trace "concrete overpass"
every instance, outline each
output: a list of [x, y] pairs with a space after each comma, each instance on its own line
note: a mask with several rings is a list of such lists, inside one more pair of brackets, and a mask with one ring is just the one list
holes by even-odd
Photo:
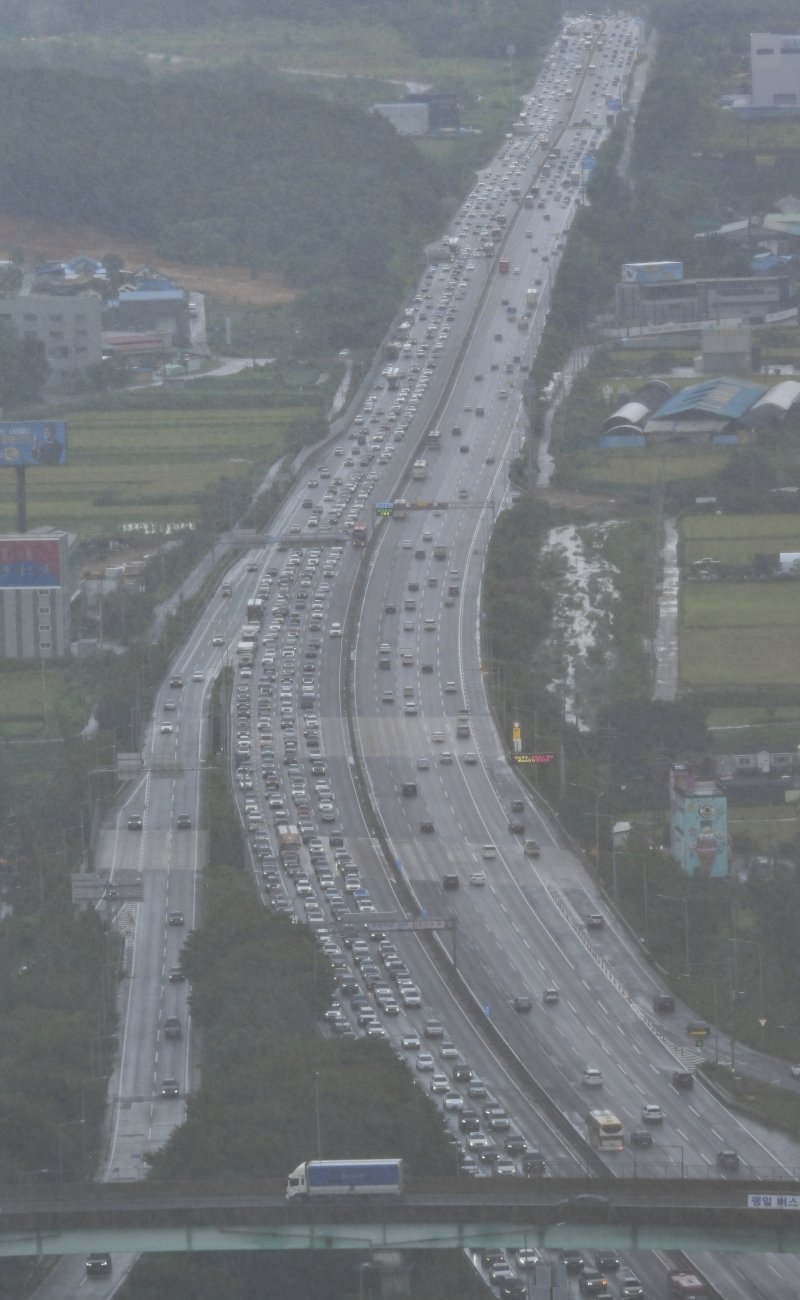
[[198, 1252], [222, 1250], [303, 1250], [458, 1249], [494, 1245], [546, 1248], [613, 1246], [624, 1250], [666, 1249], [800, 1253], [800, 1184], [717, 1180], [671, 1182], [643, 1180], [462, 1180], [415, 1180], [403, 1196], [371, 1198], [345, 1195], [301, 1205], [286, 1203], [284, 1180], [173, 1184], [150, 1182], [123, 1184], [0, 1188], [0, 1256], [83, 1254], [93, 1251], [126, 1252]]

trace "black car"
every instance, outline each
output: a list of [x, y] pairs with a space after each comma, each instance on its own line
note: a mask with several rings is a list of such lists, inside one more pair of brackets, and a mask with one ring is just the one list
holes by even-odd
[[585, 1260], [580, 1250], [574, 1249], [568, 1249], [562, 1251], [559, 1257], [560, 1262], [564, 1265], [568, 1274], [577, 1274], [583, 1272], [585, 1265]]
[[617, 1252], [613, 1249], [605, 1249], [596, 1252], [595, 1259], [595, 1265], [596, 1269], [603, 1273], [614, 1272], [618, 1271], [620, 1267], [620, 1260]]
[[506, 1300], [523, 1300], [527, 1295], [527, 1287], [525, 1282], [521, 1278], [503, 1279], [499, 1285], [499, 1294]]
[[636, 1148], [644, 1149], [653, 1147], [653, 1139], [652, 1134], [649, 1130], [641, 1129], [631, 1131], [630, 1138], [631, 1145]]
[[112, 1269], [112, 1264], [111, 1255], [106, 1252], [94, 1252], [89, 1255], [86, 1260], [85, 1267], [86, 1275], [91, 1276], [106, 1275], [111, 1273]]
[[605, 1295], [608, 1291], [608, 1282], [605, 1276], [597, 1270], [585, 1270], [581, 1275], [579, 1279], [579, 1290], [582, 1295]]
[[530, 1177], [543, 1176], [546, 1171], [546, 1161], [542, 1152], [537, 1150], [532, 1150], [525, 1153], [522, 1157], [522, 1169], [525, 1176]]

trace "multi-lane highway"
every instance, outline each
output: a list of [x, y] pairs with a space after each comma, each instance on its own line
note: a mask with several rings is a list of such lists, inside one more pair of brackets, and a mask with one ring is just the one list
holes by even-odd
[[[105, 1178], [141, 1178], [144, 1159], [180, 1121], [197, 1078], [187, 994], [177, 970], [181, 942], [198, 917], [198, 877], [206, 857], [201, 775], [209, 759], [205, 721], [209, 690], [222, 665], [236, 668], [229, 761], [263, 903], [311, 924], [339, 977], [339, 993], [324, 1032], [389, 1038], [443, 1110], [462, 1170], [478, 1175], [519, 1173], [536, 1150], [549, 1172], [574, 1173], [586, 1164], [586, 1148], [563, 1137], [556, 1111], [587, 1140], [586, 1111], [604, 1107], [619, 1117], [627, 1151], [599, 1153], [613, 1170], [630, 1161], [658, 1177], [692, 1172], [754, 1181], [800, 1165], [795, 1145], [738, 1119], [701, 1086], [676, 1090], [673, 1073], [692, 1064], [683, 1027], [652, 1011], [658, 982], [600, 902], [581, 864], [516, 780], [489, 713], [481, 660], [480, 619], [483, 562], [494, 519], [509, 502], [508, 466], [524, 439], [522, 387], [542, 329], [564, 239], [607, 124], [608, 103], [620, 97], [634, 60], [638, 25], [620, 18], [574, 21], [550, 56], [514, 134], [479, 178], [446, 232], [452, 254], [428, 268], [393, 332], [391, 356], [328, 447], [312, 457], [271, 529], [282, 540], [238, 559], [176, 661], [156, 703], [140, 778], [97, 845], [97, 862], [111, 871], [132, 866], [144, 875], [144, 902], [122, 905], [116, 921], [128, 934], [121, 1051], [112, 1083]], [[391, 931], [387, 922], [408, 916], [456, 919], [458, 982], [443, 981], [430, 949], [415, 933]], [[741, 1278], [715, 1264], [726, 1297], [795, 1295], [789, 1269], [772, 1261], [768, 1291], [752, 1261]], [[663, 1269], [651, 1260], [641, 1265], [650, 1295], [662, 1294]], [[375, 504], [400, 499], [430, 505], [376, 517]], [[521, 1084], [514, 1057], [530, 1072], [548, 1099]], [[722, 1151], [737, 1152], [739, 1171], [717, 1167]], [[361, 523], [369, 536], [365, 549], [350, 544]], [[375, 938], [341, 929], [357, 921]], [[298, 844], [277, 829], [297, 825]]]

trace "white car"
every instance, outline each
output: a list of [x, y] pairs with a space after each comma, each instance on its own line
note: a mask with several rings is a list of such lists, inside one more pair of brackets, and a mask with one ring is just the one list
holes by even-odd
[[664, 1119], [664, 1114], [662, 1108], [658, 1105], [654, 1103], [647, 1103], [641, 1109], [641, 1118], [644, 1123], [661, 1123]]
[[486, 873], [481, 870], [473, 871], [470, 876], [470, 884], [479, 887], [485, 886], [487, 880]]
[[341, 624], [335, 622], [331, 624], [329, 631], [329, 638], [341, 638], [342, 632]]

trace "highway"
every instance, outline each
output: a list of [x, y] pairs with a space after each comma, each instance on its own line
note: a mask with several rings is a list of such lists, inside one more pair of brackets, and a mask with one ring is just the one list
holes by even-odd
[[[96, 847], [96, 862], [111, 873], [133, 867], [144, 873], [144, 902], [120, 905], [116, 921], [128, 938], [121, 1049], [111, 1086], [105, 1180], [140, 1180], [147, 1152], [159, 1148], [184, 1115], [185, 1097], [199, 1083], [186, 984], [171, 978], [185, 934], [200, 923], [198, 880], [206, 858], [202, 773], [209, 759], [205, 719], [209, 692], [222, 665], [238, 665], [231, 721], [232, 772], [263, 903], [311, 924], [350, 995], [341, 994], [327, 1019], [330, 1032], [390, 1038], [424, 1084], [458, 1060], [480, 1078], [516, 1133], [544, 1153], [548, 1172], [579, 1173], [587, 1164], [581, 1144], [566, 1140], [553, 1116], [557, 1109], [585, 1141], [587, 1110], [600, 1102], [618, 1114], [627, 1140], [649, 1102], [664, 1110], [651, 1148], [603, 1155], [611, 1169], [674, 1177], [715, 1174], [719, 1151], [735, 1148], [749, 1184], [800, 1168], [795, 1144], [739, 1121], [700, 1086], [678, 1092], [671, 1075], [694, 1060], [683, 1031], [651, 1011], [658, 983], [612, 917], [590, 931], [585, 918], [604, 910], [582, 866], [515, 779], [488, 711], [479, 636], [483, 562], [494, 518], [509, 504], [508, 465], [523, 442], [521, 391], [544, 321], [562, 244], [581, 194], [580, 180], [606, 129], [606, 100], [618, 96], [635, 54], [633, 20], [614, 17], [602, 31], [583, 20], [550, 58], [526, 105], [529, 129], [512, 137], [481, 176], [447, 231], [454, 256], [427, 270], [396, 331], [397, 388], [381, 375], [326, 449], [314, 454], [270, 530], [284, 540], [240, 557], [226, 575], [232, 594], [214, 596], [159, 694], [144, 750], [142, 773]], [[458, 982], [443, 981], [426, 939], [380, 927], [409, 913], [456, 919]], [[482, 1177], [520, 1160], [500, 1145], [509, 1129], [481, 1117], [490, 1156], [460, 1126], [458, 1108], [445, 1113], [461, 1166]], [[758, 1262], [743, 1264], [745, 1282], [717, 1260], [725, 1297], [794, 1296], [790, 1267], [774, 1263], [767, 1291]], [[247, 602], [257, 595], [266, 606], [251, 667], [240, 648]], [[356, 919], [386, 938], [354, 956], [339, 927]], [[374, 504], [399, 498], [442, 503], [389, 519], [375, 518]], [[297, 822], [304, 841], [294, 855], [278, 853], [276, 825]], [[650, 1295], [660, 1295], [663, 1270], [651, 1261], [640, 1267]], [[522, 1061], [550, 1102], [522, 1084], [510, 1059]], [[524, 801], [524, 835], [510, 832], [511, 799]], [[359, 521], [372, 533], [364, 551], [344, 542]], [[587, 1066], [603, 1072], [600, 1089], [582, 1082]], [[436, 1014], [443, 1036], [426, 1038], [425, 1018]], [[104, 1300], [114, 1284], [96, 1278], [91, 1289]], [[352, 692], [354, 756], [344, 703]], [[469, 736], [456, 735], [461, 709], [468, 710]], [[441, 435], [439, 448], [423, 442], [434, 421]], [[539, 841], [539, 858], [524, 855], [524, 838]], [[458, 1100], [482, 1108], [485, 1099], [468, 1091]], [[425, 459], [424, 477], [411, 478], [411, 463]], [[74, 1272], [51, 1295], [71, 1294]], [[554, 985], [559, 1003], [544, 1005], [543, 992]], [[164, 1080], [175, 1080], [177, 1095], [161, 1096]], [[530, 1010], [514, 1010], [514, 998], [530, 996]], [[444, 875], [457, 876], [459, 888], [444, 890]], [[484, 257], [485, 233], [498, 246]], [[343, 840], [338, 860], [330, 835]]]

